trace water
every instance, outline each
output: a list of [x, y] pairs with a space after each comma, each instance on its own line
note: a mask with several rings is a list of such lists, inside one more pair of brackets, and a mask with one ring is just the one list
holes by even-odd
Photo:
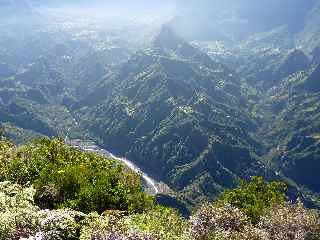
[[101, 148], [95, 144], [96, 143], [90, 141], [74, 140], [67, 140], [67, 136], [66, 138], [66, 142], [70, 145], [76, 148], [80, 149], [84, 151], [93, 152], [103, 156], [106, 157], [114, 159], [122, 163], [128, 167], [130, 169], [140, 175], [146, 184], [149, 190], [150, 194], [156, 195], [160, 192], [158, 187], [156, 181], [154, 180], [150, 177], [137, 166], [132, 162], [129, 160], [124, 158], [118, 157], [106, 150]]

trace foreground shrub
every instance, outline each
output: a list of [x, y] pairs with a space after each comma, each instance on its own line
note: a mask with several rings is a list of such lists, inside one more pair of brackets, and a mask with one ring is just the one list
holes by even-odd
[[[183, 218], [174, 210], [158, 206], [153, 208], [153, 201], [141, 191], [140, 179], [137, 175], [124, 170], [122, 166], [113, 161], [102, 158], [96, 155], [77, 151], [65, 145], [59, 140], [41, 139], [30, 145], [16, 149], [13, 145], [4, 140], [0, 141], [0, 180], [14, 180], [15, 184], [8, 181], [0, 182], [0, 240], [77, 240], [207, 240], [314, 240], [319, 239], [319, 216], [313, 211], [307, 209], [299, 202], [295, 204], [286, 203], [284, 194], [285, 186], [279, 182], [265, 183], [263, 178], [253, 177], [250, 182], [242, 181], [238, 189], [227, 191], [217, 203], [204, 205], [188, 221]], [[57, 210], [40, 210], [39, 205], [43, 208], [61, 208]], [[78, 209], [86, 213], [75, 211], [68, 208]]]
[[131, 239], [144, 240], [164, 240], [185, 239], [182, 237], [187, 226], [186, 220], [181, 217], [175, 210], [162, 207], [159, 206], [152, 210], [141, 214], [134, 214], [129, 216], [125, 216], [116, 212], [105, 214], [101, 216], [94, 214], [92, 214], [88, 217], [86, 225], [82, 230], [80, 240], [102, 239], [112, 239], [127, 240]]
[[230, 205], [212, 204], [207, 204], [200, 208], [188, 221], [183, 218], [174, 210], [159, 206], [149, 211], [128, 215], [128, 212], [116, 210], [109, 210], [100, 215], [96, 213], [86, 214], [68, 209], [50, 210], [41, 210], [34, 204], [33, 197], [35, 190], [31, 187], [24, 188], [19, 185], [4, 181], [0, 185], [0, 240], [7, 240], [133, 240], [260, 240], [319, 240], [319, 217], [315, 211], [306, 209], [301, 203], [293, 204], [274, 205], [266, 209], [257, 225], [252, 224], [249, 217], [238, 209]]
[[243, 240], [248, 239], [255, 240], [266, 239], [264, 231], [258, 229], [253, 227], [250, 222], [249, 218], [242, 212], [238, 209], [230, 205], [220, 206], [208, 204], [202, 207], [195, 215], [191, 217], [190, 222], [190, 227], [187, 233], [189, 239], [197, 240], [226, 239], [239, 239]]
[[261, 217], [261, 221], [255, 225], [252, 224], [248, 216], [238, 209], [229, 205], [222, 206], [219, 204], [203, 206], [196, 214], [191, 217], [190, 222], [190, 227], [187, 232], [188, 239], [197, 240], [276, 240], [319, 240], [320, 219], [318, 214], [313, 210], [306, 209], [300, 201], [296, 204], [287, 203], [280, 205], [274, 205], [266, 209], [264, 214]]
[[250, 219], [253, 224], [258, 224], [260, 217], [266, 209], [275, 204], [281, 205], [285, 203], [286, 198], [285, 194], [286, 190], [286, 185], [283, 183], [274, 181], [270, 183], [266, 183], [262, 177], [252, 177], [250, 182], [241, 179], [239, 187], [233, 190], [229, 190], [224, 193], [222, 197], [222, 202], [230, 204], [235, 207], [236, 207], [246, 214]]
[[179, 213], [175, 210], [159, 206], [153, 210], [142, 214], [136, 214], [131, 216], [128, 222], [131, 227], [137, 230], [150, 233], [155, 236], [159, 236], [163, 240], [168, 240], [181, 239], [183, 234], [187, 227], [187, 223], [185, 219], [181, 217]]
[[139, 176], [130, 171], [125, 171], [123, 166], [112, 160], [107, 160], [104, 158], [94, 154], [79, 151], [65, 145], [62, 140], [41, 139], [34, 142], [33, 144], [17, 149], [10, 158], [2, 159], [0, 165], [0, 180], [7, 180], [24, 185], [33, 184], [36, 190], [36, 202], [43, 208], [58, 208], [65, 207], [70, 208], [88, 213], [92, 211], [102, 212], [107, 209], [118, 209], [133, 212], [141, 212], [153, 205], [153, 199], [142, 192], [141, 182]]
[[16, 184], [12, 184], [9, 182], [1, 182], [0, 185], [0, 239], [18, 239], [23, 236], [26, 236], [37, 228], [39, 222], [37, 217], [37, 213], [39, 210], [33, 203], [33, 196], [35, 191], [32, 187], [28, 188], [23, 188]]
[[301, 202], [297, 202], [299, 203], [293, 204], [288, 203], [285, 205], [276, 205], [268, 209], [265, 215], [263, 216], [259, 225], [261, 228], [265, 229], [268, 234], [269, 240], [301, 240], [309, 238], [310, 239], [320, 239], [315, 237], [317, 233], [316, 231], [319, 226], [318, 218], [317, 214], [313, 211], [306, 209]]
[[0, 182], [0, 240], [26, 239], [49, 240], [57, 239], [66, 240], [73, 240], [78, 239], [80, 230], [79, 229], [79, 222], [86, 216], [79, 212], [68, 210], [57, 210], [53, 211], [45, 210], [41, 210], [35, 205], [33, 200], [35, 191], [32, 187], [24, 188], [22, 186], [8, 182]]
[[[0, 170], [3, 169], [7, 159], [10, 159], [12, 155], [13, 144], [8, 141], [0, 136]], [[1, 179], [1, 175], [4, 175], [0, 173], [0, 177]]]
[[91, 214], [87, 219], [85, 225], [81, 231], [80, 240], [140, 240], [160, 240], [160, 238], [150, 233], [145, 232], [132, 229], [126, 221], [126, 218], [119, 218], [116, 216], [108, 215], [110, 216], [100, 216], [96, 214]]

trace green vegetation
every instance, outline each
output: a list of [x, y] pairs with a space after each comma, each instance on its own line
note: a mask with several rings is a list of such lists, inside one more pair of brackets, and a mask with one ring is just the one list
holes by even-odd
[[226, 191], [221, 200], [203, 205], [196, 210], [189, 219], [183, 218], [176, 210], [152, 205], [151, 198], [141, 192], [140, 182], [138, 177], [112, 160], [104, 159], [96, 155], [75, 150], [67, 146], [59, 139], [40, 139], [28, 145], [17, 148], [3, 138], [0, 142], [0, 166], [1, 170], [0, 195], [0, 240], [38, 239], [51, 240], [96, 240], [100, 239], [113, 240], [242, 240], [270, 240], [279, 239], [283, 240], [302, 239], [317, 240], [320, 235], [319, 214], [315, 211], [306, 209], [300, 201], [294, 204], [285, 201], [284, 186], [281, 182], [266, 183], [262, 177], [252, 177], [251, 182], [241, 181], [239, 187], [233, 190]]
[[4, 137], [5, 135], [5, 131], [3, 126], [1, 124], [0, 127], [0, 138]]
[[[179, 193], [180, 197], [191, 205], [195, 205], [207, 199], [215, 199], [224, 188], [234, 187], [238, 179], [250, 175], [265, 175], [265, 169], [252, 152], [262, 150], [260, 144], [254, 136], [254, 131], [257, 124], [256, 120], [251, 118], [246, 108], [248, 104], [246, 97], [246, 90], [238, 87], [242, 84], [240, 77], [222, 64], [216, 62], [178, 36], [168, 26], [164, 26], [153, 41], [151, 50], [147, 52], [138, 52], [125, 64], [121, 70], [113, 75], [111, 80], [100, 86], [106, 92], [117, 82], [121, 82], [111, 94], [102, 96], [91, 108], [82, 107], [76, 111], [82, 117], [79, 121], [80, 125], [89, 130], [93, 138], [97, 138], [101, 144], [107, 149], [122, 156], [126, 156], [154, 176], [167, 184]], [[91, 99], [90, 94], [87, 99]]]
[[273, 205], [281, 205], [285, 203], [286, 198], [285, 193], [286, 189], [286, 185], [283, 183], [274, 181], [270, 183], [266, 183], [262, 177], [255, 177], [251, 177], [250, 183], [244, 180], [240, 180], [239, 187], [233, 190], [228, 190], [223, 194], [222, 199], [223, 204], [228, 203], [236, 207], [242, 211], [250, 218], [251, 222], [255, 224], [259, 222], [261, 214], [264, 214], [265, 210]]
[[[127, 24], [122, 21], [109, 21], [107, 25], [99, 20], [89, 18], [85, 21], [78, 21], [84, 17], [69, 17], [63, 14], [37, 9], [41, 14], [22, 14], [15, 10], [13, 23], [8, 17], [12, 11], [1, 14], [0, 45], [0, 124], [5, 127], [7, 137], [17, 144], [23, 144], [36, 137], [63, 137], [91, 139], [116, 155], [127, 157], [150, 175], [168, 185], [176, 197], [192, 209], [197, 207], [200, 203], [216, 199], [226, 188], [230, 189], [236, 186], [238, 179], [256, 175], [274, 179], [284, 180], [290, 184], [290, 198], [300, 197], [309, 206], [319, 205], [320, 140], [319, 49], [319, 1], [294, 1], [286, 0], [273, 4], [268, 0], [258, 1], [256, 5], [246, 1], [219, 0], [224, 6], [207, 1], [196, 2], [198, 8], [190, 7], [190, 13], [196, 10], [198, 14], [182, 14], [163, 26], [137, 21]], [[107, 206], [101, 206], [96, 194], [102, 192], [103, 198], [110, 199], [108, 207], [119, 204], [130, 211], [130, 203], [126, 203], [126, 194], [122, 193], [120, 199], [114, 199], [100, 185], [110, 184], [121, 193], [126, 190], [121, 184], [115, 183], [85, 160], [84, 167], [79, 163], [67, 167], [60, 161], [53, 163], [37, 159], [35, 150], [29, 147], [25, 150], [33, 156], [31, 160], [35, 167], [27, 166], [24, 155], [14, 156], [22, 150], [13, 148], [11, 155], [17, 161], [4, 167], [11, 179], [25, 185], [28, 180], [37, 190], [35, 201], [51, 208], [67, 206], [89, 212], [94, 209], [101, 212]], [[260, 9], [257, 19], [238, 13], [238, 2], [247, 6]], [[176, 28], [185, 28], [186, 22], [198, 37], [187, 36]], [[251, 208], [252, 215], [259, 215], [265, 203], [255, 203]], [[101, 182], [96, 182], [89, 172], [97, 172]], [[6, 0], [3, 5], [21, 3]], [[66, 161], [73, 161], [67, 152]], [[188, 9], [188, 4], [181, 0], [182, 5]], [[286, 6], [296, 11], [286, 11]], [[110, 178], [120, 173], [115, 171]], [[261, 21], [267, 16], [268, 22]], [[219, 13], [213, 15], [206, 11]]]
[[125, 171], [122, 165], [112, 160], [108, 160], [96, 155], [79, 151], [65, 145], [62, 140], [56, 139], [52, 140], [44, 138], [33, 142], [32, 144], [18, 148], [13, 148], [0, 158], [0, 181], [9, 181], [17, 183], [24, 186], [33, 185], [36, 190], [35, 200], [41, 208], [59, 208], [66, 207], [85, 212], [98, 211], [100, 213], [108, 209], [117, 209], [132, 212], [140, 212], [152, 206], [153, 202], [152, 198], [141, 192], [141, 185], [139, 177], [130, 171]]

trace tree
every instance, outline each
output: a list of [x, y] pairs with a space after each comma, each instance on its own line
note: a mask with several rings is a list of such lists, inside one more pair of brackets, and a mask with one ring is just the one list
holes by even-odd
[[[87, 213], [95, 211], [101, 213], [107, 210], [119, 210], [135, 213], [144, 211], [152, 208], [154, 204], [154, 198], [143, 192], [140, 177], [132, 171], [126, 170], [124, 166], [112, 159], [108, 159], [96, 154], [80, 151], [65, 145], [62, 139], [54, 139], [44, 138], [35, 140], [30, 144], [18, 149], [8, 158], [0, 165], [0, 181], [9, 181], [17, 183], [23, 186], [32, 184], [36, 190], [35, 197], [35, 203], [43, 208], [69, 208]], [[4, 144], [0, 145], [0, 149]]]
[[0, 124], [0, 138], [5, 137], [5, 131], [4, 127]]
[[286, 200], [286, 195], [287, 185], [281, 182], [273, 181], [269, 183], [266, 182], [263, 177], [252, 176], [250, 181], [240, 180], [240, 184], [237, 188], [233, 190], [229, 190], [225, 191], [221, 199], [223, 203], [228, 203], [238, 208], [246, 214], [254, 225], [260, 220], [260, 216], [263, 214], [266, 209], [275, 204], [284, 204]]

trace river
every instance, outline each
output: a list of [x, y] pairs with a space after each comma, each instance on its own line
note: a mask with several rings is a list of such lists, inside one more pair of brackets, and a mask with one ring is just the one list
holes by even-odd
[[110, 152], [102, 148], [101, 148], [92, 141], [87, 141], [75, 139], [73, 140], [68, 140], [66, 136], [65, 142], [69, 145], [78, 149], [85, 151], [92, 152], [96, 153], [105, 157], [114, 159], [122, 163], [130, 169], [140, 175], [144, 182], [146, 186], [146, 191], [150, 194], [155, 195], [159, 193], [160, 192], [158, 187], [157, 186], [157, 182], [140, 169], [140, 168], [131, 161], [127, 159], [116, 156]]

